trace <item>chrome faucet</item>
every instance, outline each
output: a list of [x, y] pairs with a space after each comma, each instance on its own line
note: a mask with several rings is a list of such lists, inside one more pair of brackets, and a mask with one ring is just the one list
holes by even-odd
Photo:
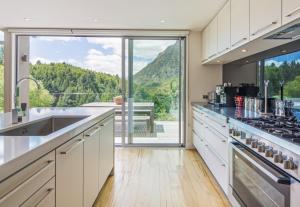
[[18, 120], [18, 106], [17, 99], [19, 95], [18, 88], [19, 90], [19, 86], [23, 81], [28, 80], [33, 80], [36, 84], [39, 90], [41, 87], [37, 80], [33, 78], [29, 77], [24, 77], [20, 79], [19, 79], [16, 84], [14, 94], [14, 109], [12, 109], [12, 123], [16, 123], [20, 122]]

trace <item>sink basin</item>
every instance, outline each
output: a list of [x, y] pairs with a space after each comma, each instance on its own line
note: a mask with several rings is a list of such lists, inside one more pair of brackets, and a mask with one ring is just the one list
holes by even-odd
[[46, 136], [54, 132], [66, 127], [79, 121], [85, 118], [87, 118], [87, 116], [70, 116], [66, 117], [50, 117], [45, 119], [39, 120], [32, 122], [30, 122], [26, 124], [12, 129], [4, 130], [0, 132], [0, 136]]

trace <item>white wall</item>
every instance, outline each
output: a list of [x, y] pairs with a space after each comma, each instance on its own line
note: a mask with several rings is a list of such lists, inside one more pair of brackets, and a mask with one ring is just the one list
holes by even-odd
[[222, 83], [222, 65], [202, 65], [201, 61], [202, 59], [202, 41], [201, 32], [191, 32], [188, 39], [188, 61], [187, 82], [187, 86], [188, 90], [187, 95], [187, 127], [186, 144], [186, 148], [193, 148], [192, 139], [192, 113], [191, 102], [201, 102], [206, 101], [201, 97], [207, 94], [207, 92], [214, 90], [216, 85]]

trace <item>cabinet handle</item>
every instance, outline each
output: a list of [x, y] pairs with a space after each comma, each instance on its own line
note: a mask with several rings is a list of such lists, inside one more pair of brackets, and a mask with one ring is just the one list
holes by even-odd
[[51, 188], [47, 189], [47, 191], [45, 195], [39, 200], [37, 204], [34, 205], [34, 207], [38, 207], [42, 206], [40, 205], [51, 193], [54, 189], [55, 188]]
[[84, 139], [79, 139], [77, 140], [76, 140], [75, 144], [74, 144], [65, 151], [61, 151], [60, 154], [65, 155], [69, 154], [71, 152], [79, 146], [84, 142]]
[[254, 36], [263, 31], [274, 25], [278, 23], [277, 19], [276, 21], [274, 21], [267, 25], [257, 30], [253, 33], [252, 32], [252, 36]]
[[101, 128], [100, 127], [96, 127], [94, 131], [93, 131], [89, 134], [85, 134], [86, 137], [90, 137], [97, 133]]
[[105, 126], [113, 120], [108, 120], [110, 121], [107, 121], [103, 123], [100, 124], [101, 127]]
[[222, 50], [219, 52], [218, 53], [220, 54], [230, 49], [227, 47], [226, 48]]
[[223, 144], [224, 143], [228, 142], [226, 140], [222, 140]]
[[294, 15], [292, 14], [298, 13], [296, 12], [300, 11], [300, 7], [297, 8], [293, 10], [288, 14], [284, 17], [290, 17]]
[[0, 204], [4, 202], [5, 200], [11, 196], [16, 192], [20, 190], [23, 186], [28, 184], [29, 183], [33, 180], [35, 179], [45, 171], [53, 165], [54, 165], [54, 160], [51, 160], [47, 161], [47, 164], [34, 174], [29, 178], [23, 182], [15, 188], [14, 189], [10, 191], [6, 194], [0, 199]]
[[241, 39], [232, 44], [232, 48], [233, 47], [242, 42], [247, 40], [247, 38], [245, 37]]
[[209, 59], [217, 55], [217, 53], [214, 53], [214, 54], [208, 57], [208, 59]]

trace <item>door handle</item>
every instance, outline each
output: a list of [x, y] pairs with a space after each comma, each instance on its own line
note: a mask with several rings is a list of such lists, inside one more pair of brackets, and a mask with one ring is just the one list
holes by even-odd
[[277, 19], [276, 21], [274, 21], [267, 25], [261, 28], [260, 28], [250, 35], [254, 36], [263, 31], [274, 25], [278, 23]]
[[293, 10], [284, 17], [290, 17], [294, 15], [296, 13], [300, 11], [300, 7], [297, 8]]
[[232, 44], [232, 48], [233, 47], [242, 42], [247, 40], [247, 38], [245, 37], [241, 39]]
[[61, 151], [60, 154], [65, 155], [69, 154], [70, 153], [75, 149], [80, 146], [80, 143], [81, 145], [84, 141], [84, 139], [77, 139], [79, 140], [75, 140], [77, 141], [70, 147], [65, 151]]

